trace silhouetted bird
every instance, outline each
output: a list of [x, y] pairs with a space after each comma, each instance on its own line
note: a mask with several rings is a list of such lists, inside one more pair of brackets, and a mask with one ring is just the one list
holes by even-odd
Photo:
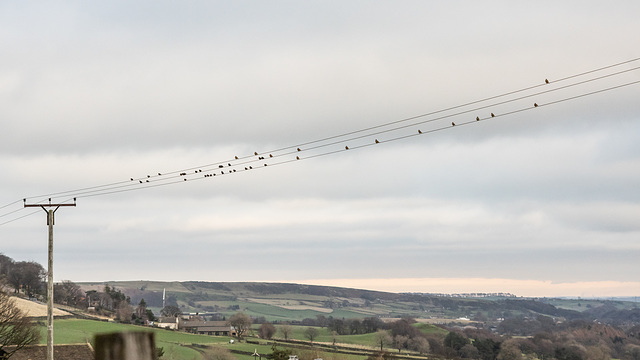
[[221, 174], [224, 174], [224, 171], [221, 171]]
[[150, 175], [147, 175], [148, 178], [150, 178]]
[[249, 169], [252, 169], [252, 166], [249, 166]]
[[494, 113], [491, 113], [491, 117], [495, 117]]
[[253, 154], [257, 156], [259, 154], [257, 152], [253, 152], [255, 153]]
[[547, 79], [545, 79], [545, 83], [548, 84], [549, 84], [549, 80]]
[[142, 184], [143, 183], [142, 180], [140, 180], [138, 181]]
[[301, 149], [299, 148], [297, 148], [297, 151], [301, 151]]
[[223, 168], [223, 165], [219, 165], [219, 168]]
[[455, 123], [454, 122], [450, 123], [453, 125], [451, 126], [455, 126]]
[[422, 134], [422, 131], [418, 129], [418, 133], [421, 134]]
[[235, 156], [236, 161], [238, 158], [238, 156]]
[[479, 121], [481, 119], [478, 117], [476, 117], [476, 121]]
[[265, 162], [264, 166], [266, 167], [267, 165]]
[[130, 177], [131, 181], [135, 181], [133, 180], [135, 179], [131, 178]]
[[538, 104], [536, 103], [534, 103], [534, 107], [538, 107]]
[[348, 150], [350, 148], [347, 146], [345, 146], [345, 150]]
[[186, 177], [184, 180], [185, 181], [187, 181]]
[[158, 176], [161, 176], [163, 174], [159, 173], [158, 172]]
[[375, 138], [375, 143], [377, 144], [380, 142], [376, 139]]
[[243, 169], [248, 170], [248, 168], [246, 167]]
[[272, 159], [273, 155], [272, 154], [269, 155]]
[[296, 156], [296, 159], [299, 160], [300, 160], [299, 156]]

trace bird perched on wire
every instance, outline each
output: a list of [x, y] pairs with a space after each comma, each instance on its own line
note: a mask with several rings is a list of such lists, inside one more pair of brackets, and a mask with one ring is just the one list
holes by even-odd
[[299, 156], [296, 156], [296, 159], [299, 160], [300, 160]]
[[253, 152], [255, 153], [253, 154], [257, 156], [259, 154], [257, 152]]
[[378, 144], [379, 143], [378, 139], [375, 139], [375, 143]]
[[297, 151], [301, 151], [301, 149], [299, 148], [297, 148]]
[[495, 117], [494, 113], [491, 113], [491, 117]]
[[455, 126], [455, 123], [453, 122], [451, 122], [452, 126]]
[[345, 146], [345, 150], [349, 150], [349, 147], [347, 146]]
[[538, 107], [538, 104], [536, 103], [534, 103], [534, 107]]
[[235, 156], [236, 161], [238, 158], [239, 160], [238, 156]]
[[548, 84], [550, 83], [548, 79], [545, 79], [545, 83]]
[[477, 115], [476, 120], [476, 121], [480, 121], [480, 119]]

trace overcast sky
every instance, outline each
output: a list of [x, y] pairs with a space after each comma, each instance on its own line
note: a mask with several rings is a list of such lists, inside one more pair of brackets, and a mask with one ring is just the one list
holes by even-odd
[[[278, 281], [325, 284], [395, 291], [450, 292], [504, 291], [529, 296], [577, 295], [582, 296], [640, 295], [640, 100], [640, 83], [569, 100], [571, 98], [640, 80], [639, 60], [575, 78], [568, 77], [640, 57], [640, 1], [615, 2], [547, 1], [526, 3], [509, 1], [236, 1], [218, 2], [130, 1], [44, 3], [25, 1], [0, 3], [0, 207], [0, 252], [17, 260], [35, 260], [46, 266], [47, 220], [43, 210], [22, 209], [22, 198], [32, 204], [52, 196], [54, 202], [77, 197], [77, 207], [57, 210], [55, 228], [55, 280], [90, 281], [131, 280]], [[446, 109], [529, 87], [523, 92], [326, 141], [311, 142]], [[626, 70], [623, 74], [566, 88], [561, 87]]]

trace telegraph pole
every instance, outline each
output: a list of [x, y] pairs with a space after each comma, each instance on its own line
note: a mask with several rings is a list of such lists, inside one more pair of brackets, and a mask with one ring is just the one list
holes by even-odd
[[76, 206], [76, 198], [74, 198], [74, 204], [51, 204], [51, 198], [49, 198], [49, 204], [27, 204], [24, 198], [24, 207], [41, 207], [47, 214], [48, 236], [48, 270], [47, 293], [47, 360], [53, 360], [53, 298], [53, 236], [54, 214], [61, 206]]

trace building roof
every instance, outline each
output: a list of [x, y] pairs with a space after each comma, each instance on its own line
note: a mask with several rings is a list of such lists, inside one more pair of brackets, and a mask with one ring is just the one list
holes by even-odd
[[181, 327], [213, 327], [217, 327], [229, 329], [232, 328], [224, 321], [199, 321], [195, 320], [197, 321], [184, 321], [181, 323]]

